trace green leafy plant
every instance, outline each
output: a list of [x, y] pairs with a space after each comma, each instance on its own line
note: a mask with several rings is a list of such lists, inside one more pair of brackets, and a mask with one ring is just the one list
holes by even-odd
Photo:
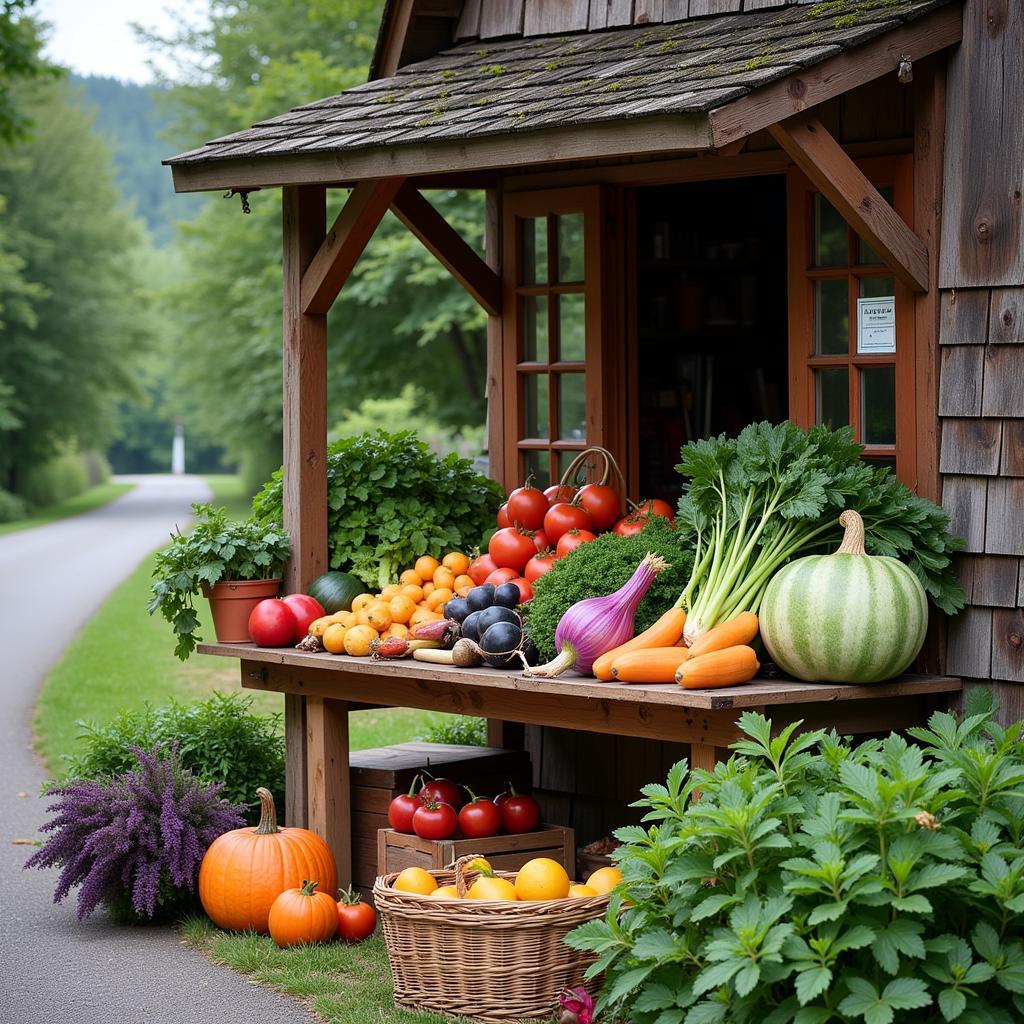
[[191, 771], [203, 784], [223, 784], [222, 797], [233, 805], [243, 805], [248, 820], [255, 825], [259, 818], [259, 803], [254, 790], [261, 785], [271, 790], [278, 807], [284, 807], [285, 751], [280, 714], [259, 714], [252, 711], [253, 695], [214, 692], [210, 697], [188, 703], [172, 702], [163, 706], [122, 712], [105, 724], [80, 722], [80, 751], [64, 757], [61, 786], [80, 780], [97, 780], [122, 774], [133, 769], [137, 760], [132, 748], [175, 748], [182, 767]]
[[[388, 433], [382, 431], [337, 440], [328, 449], [328, 519], [330, 567], [351, 572], [371, 587], [383, 588], [424, 553], [438, 557], [453, 549], [467, 550], [478, 544], [485, 531], [491, 527], [504, 494], [498, 484], [477, 472], [469, 461], [453, 454], [439, 458], [411, 432]], [[255, 498], [252, 506], [257, 519], [269, 527], [281, 524], [283, 483], [280, 469]]]
[[212, 586], [220, 581], [270, 579], [281, 576], [284, 563], [290, 555], [290, 542], [282, 527], [259, 522], [255, 518], [239, 521], [231, 519], [225, 509], [206, 504], [193, 504], [197, 522], [189, 534], [173, 533], [171, 544], [157, 554], [153, 572], [154, 581], [148, 608], [150, 614], [159, 611], [172, 626], [177, 638], [175, 654], [183, 660], [187, 659], [200, 638], [196, 632], [199, 622], [193, 602], [203, 585]]
[[471, 746], [487, 746], [487, 726], [486, 719], [477, 717], [459, 715], [430, 726], [424, 736], [419, 738], [425, 742]]
[[569, 935], [570, 945], [599, 955], [588, 975], [605, 975], [599, 1008], [634, 1024], [856, 1024], [959, 1021], [969, 1024], [1010, 1024], [1024, 1017], [1024, 749], [1021, 724], [1002, 729], [987, 710], [961, 719], [935, 712], [927, 727], [911, 730], [917, 745], [898, 735], [854, 746], [823, 730], [797, 735], [798, 722], [773, 735], [772, 722], [749, 711], [740, 718], [744, 737], [713, 773], [675, 764], [665, 785], [647, 785], [642, 801], [646, 825], [617, 830], [624, 845], [615, 855], [624, 874], [605, 920], [587, 923]]

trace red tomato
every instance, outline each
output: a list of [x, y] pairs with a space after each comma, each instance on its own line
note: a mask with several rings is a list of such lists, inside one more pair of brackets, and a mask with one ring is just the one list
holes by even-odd
[[541, 812], [539, 804], [533, 797], [525, 794], [518, 794], [513, 789], [499, 807], [504, 830], [511, 834], [520, 834], [536, 830], [541, 821]]
[[528, 533], [516, 528], [505, 528], [497, 531], [491, 538], [489, 544], [489, 554], [498, 568], [511, 568], [516, 570], [516, 575], [521, 575], [526, 563], [537, 551], [532, 538]]
[[608, 485], [592, 484], [586, 484], [579, 490], [579, 501], [581, 505], [589, 514], [593, 523], [593, 529], [598, 532], [602, 532], [612, 529], [622, 513], [622, 499], [616, 490]]
[[549, 499], [549, 503], [553, 504], [561, 502], [571, 502], [576, 494], [576, 489], [567, 484], [560, 486], [556, 484], [545, 489], [543, 493]]
[[432, 801], [447, 804], [457, 810], [463, 805], [464, 801], [460, 787], [452, 781], [444, 778], [428, 779], [419, 792], [420, 799], [424, 802]]
[[413, 829], [415, 834], [421, 838], [432, 840], [442, 840], [450, 838], [456, 832], [458, 825], [458, 820], [456, 812], [453, 807], [445, 803], [440, 803], [432, 800], [424, 804], [416, 810], [413, 816]]
[[468, 574], [478, 586], [485, 582], [488, 575], [493, 572], [498, 568], [489, 554], [484, 554], [471, 562], [468, 570]]
[[545, 517], [544, 524], [544, 531], [550, 543], [556, 544], [562, 535], [571, 529], [590, 530], [592, 523], [589, 515], [585, 510], [578, 506], [563, 502], [552, 505]]
[[634, 512], [627, 516], [622, 518], [615, 524], [614, 531], [618, 536], [625, 537], [632, 536], [642, 531], [649, 521], [649, 519], [647, 515]]
[[551, 570], [556, 557], [553, 551], [548, 551], [534, 556], [527, 564], [524, 571], [524, 578], [532, 583]]
[[499, 810], [492, 801], [486, 798], [473, 796], [472, 800], [460, 809], [458, 816], [458, 825], [463, 835], [467, 838], [488, 838], [498, 834], [501, 828], [501, 815]]
[[484, 583], [489, 583], [496, 587], [501, 585], [514, 579], [518, 576], [517, 570], [510, 568], [502, 568], [494, 570], [486, 579]]
[[661, 499], [648, 499], [637, 506], [637, 512], [648, 517], [655, 516], [660, 516], [665, 518], [674, 524], [675, 516], [674, 511], [669, 503]]
[[297, 627], [296, 617], [290, 606], [280, 599], [263, 599], [251, 612], [248, 622], [249, 633], [254, 642], [263, 647], [283, 647], [293, 643]]
[[316, 619], [326, 615], [325, 610], [319, 602], [309, 595], [296, 593], [287, 595], [282, 599], [292, 611], [296, 620], [297, 627], [294, 639], [296, 643], [306, 636], [310, 624]]
[[391, 801], [388, 811], [388, 819], [392, 828], [399, 832], [406, 834], [413, 834], [412, 818], [415, 811], [421, 806], [423, 802], [419, 793], [421, 782], [421, 777], [417, 775], [413, 781], [408, 793], [398, 795]]
[[578, 530], [574, 529], [562, 535], [559, 540], [556, 547], [556, 558], [563, 558], [581, 545], [585, 543], [591, 542], [597, 539], [595, 534], [587, 530]]
[[506, 528], [511, 526], [512, 522], [509, 517], [508, 512], [508, 505], [507, 502], [499, 507], [496, 518], [497, 526], [500, 528]]
[[524, 577], [518, 577], [510, 580], [508, 582], [518, 587], [520, 595], [520, 603], [524, 604], [532, 600], [533, 594], [533, 588], [531, 582]]
[[341, 898], [338, 904], [338, 922], [337, 935], [346, 942], [357, 943], [369, 937], [376, 928], [377, 916], [373, 907], [366, 903], [351, 889], [341, 891]]
[[523, 486], [512, 491], [506, 504], [508, 517], [512, 523], [531, 531], [539, 530], [543, 524], [544, 516], [550, 506], [548, 499], [542, 491], [530, 486]]
[[[507, 791], [503, 791], [494, 798], [493, 803], [500, 809], [503, 803], [507, 801], [511, 797], [511, 793]], [[511, 789], [511, 784], [509, 783], [510, 787]]]
[[543, 552], [551, 548], [551, 544], [546, 534], [542, 529], [537, 529], [533, 535], [533, 540], [538, 552]]

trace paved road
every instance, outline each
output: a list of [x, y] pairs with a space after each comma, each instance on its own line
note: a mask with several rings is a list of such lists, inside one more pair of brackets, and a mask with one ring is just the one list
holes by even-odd
[[56, 906], [51, 902], [56, 872], [22, 871], [22, 866], [35, 847], [12, 844], [12, 839], [34, 837], [45, 818], [45, 802], [37, 797], [44, 774], [30, 747], [30, 712], [43, 677], [61, 655], [60, 637], [71, 637], [85, 624], [111, 590], [137, 566], [142, 557], [166, 539], [175, 524], [187, 521], [190, 502], [208, 498], [206, 484], [199, 478], [161, 476], [124, 479], [139, 483], [136, 489], [108, 506], [76, 518], [0, 537], [0, 852], [0, 1024], [299, 1024], [310, 1024], [315, 1019], [297, 1002], [253, 985], [235, 973], [209, 963], [203, 955], [184, 946], [172, 928], [116, 928], [99, 913], [81, 924], [75, 918], [73, 898]]

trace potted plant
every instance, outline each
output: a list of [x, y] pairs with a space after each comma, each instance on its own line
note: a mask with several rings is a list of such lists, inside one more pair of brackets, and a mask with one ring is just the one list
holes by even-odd
[[253, 519], [238, 521], [230, 519], [225, 509], [202, 504], [194, 504], [196, 523], [190, 533], [174, 532], [170, 546], [158, 553], [153, 573], [154, 579], [148, 609], [151, 615], [158, 610], [171, 623], [177, 638], [175, 653], [183, 660], [187, 659], [199, 639], [196, 634], [199, 623], [193, 600], [201, 591], [209, 599], [218, 642], [245, 642], [249, 640], [248, 617], [258, 601], [277, 595], [284, 565], [290, 554], [289, 538], [280, 526], [259, 523]]

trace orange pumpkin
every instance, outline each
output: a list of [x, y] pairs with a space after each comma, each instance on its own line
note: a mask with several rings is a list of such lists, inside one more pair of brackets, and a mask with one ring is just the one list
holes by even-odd
[[337, 881], [336, 865], [329, 847], [318, 835], [305, 829], [277, 826], [275, 805], [270, 791], [262, 787], [256, 791], [261, 803], [261, 818], [257, 827], [237, 829], [221, 835], [210, 845], [201, 863], [198, 881], [199, 895], [205, 912], [218, 927], [235, 931], [253, 930], [263, 934], [268, 933], [270, 909], [276, 898], [287, 889], [299, 886], [307, 879], [316, 880], [325, 894], [335, 892]]
[[337, 903], [325, 892], [316, 892], [317, 882], [305, 880], [300, 888], [290, 888], [279, 894], [272, 904], [269, 914], [269, 928], [271, 937], [280, 948], [306, 943], [326, 942], [334, 936], [338, 923]]

